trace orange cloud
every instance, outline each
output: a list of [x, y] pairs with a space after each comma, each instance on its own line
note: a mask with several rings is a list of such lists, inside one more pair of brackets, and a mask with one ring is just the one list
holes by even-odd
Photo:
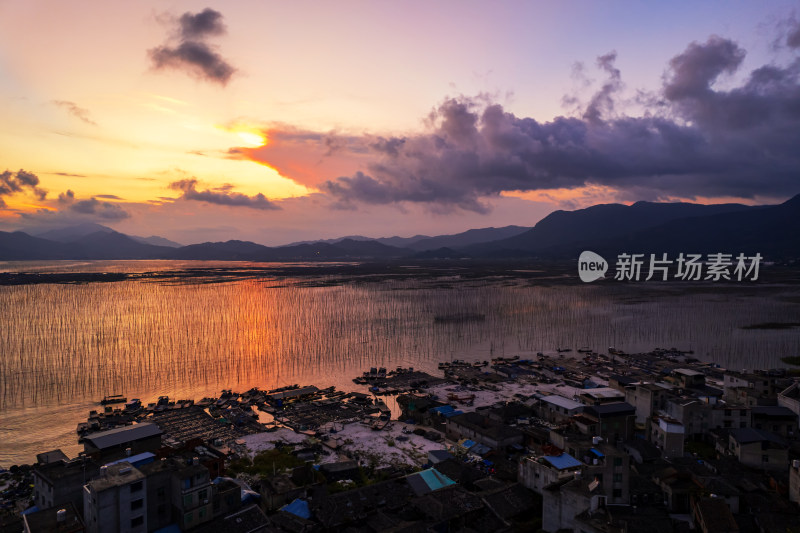
[[365, 166], [368, 161], [368, 152], [367, 137], [360, 137], [308, 131], [281, 126], [262, 131], [261, 135], [267, 140], [265, 145], [260, 147], [239, 147], [230, 151], [233, 157], [253, 161], [276, 170], [280, 175], [302, 185], [315, 189], [327, 181], [343, 176], [351, 175]]

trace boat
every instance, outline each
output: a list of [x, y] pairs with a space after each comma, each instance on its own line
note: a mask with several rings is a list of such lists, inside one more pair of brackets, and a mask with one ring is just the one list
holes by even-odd
[[582, 347], [577, 350], [577, 352], [582, 353], [591, 353], [591, 348], [587, 347]]
[[557, 352], [560, 353], [564, 353], [573, 351], [569, 348], [557, 348]]
[[128, 399], [121, 395], [109, 395], [111, 396], [106, 396], [99, 402], [103, 405], [118, 403], [126, 403]]

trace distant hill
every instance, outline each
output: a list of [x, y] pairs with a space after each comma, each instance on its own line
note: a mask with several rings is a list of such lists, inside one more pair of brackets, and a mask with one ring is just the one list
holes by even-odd
[[529, 231], [511, 238], [464, 248], [464, 252], [477, 257], [574, 257], [582, 250], [590, 250], [602, 253], [634, 252], [639, 253], [670, 253], [757, 252], [768, 253], [774, 257], [800, 257], [800, 199], [799, 195], [778, 206], [748, 206], [737, 204], [705, 205], [699, 204], [638, 202], [630, 206], [615, 204], [599, 205], [571, 212], [557, 211], [544, 218]]
[[6, 261], [27, 260], [70, 259], [70, 255], [73, 251], [70, 247], [64, 244], [32, 236], [22, 232], [0, 232], [0, 260]]
[[332, 239], [296, 242], [282, 247], [294, 246], [304, 244], [316, 244], [323, 243], [336, 245], [346, 240], [351, 241], [371, 241], [397, 248], [405, 248], [418, 251], [433, 250], [445, 247], [456, 248], [512, 237], [531, 229], [528, 227], [516, 226], [515, 225], [497, 228], [492, 227], [468, 230], [457, 234], [453, 234], [436, 236], [416, 235], [412, 237], [402, 237], [396, 236], [390, 237], [372, 238], [361, 236], [351, 236]]
[[500, 240], [516, 236], [530, 230], [532, 228], [513, 225], [499, 228], [494, 227], [469, 230], [461, 233], [450, 235], [445, 235], [419, 239], [405, 245], [408, 248], [419, 251], [433, 250], [437, 250], [441, 248], [463, 248], [472, 245]]
[[102, 232], [106, 233], [115, 232], [111, 228], [95, 223], [83, 223], [81, 224], [45, 230], [30, 230], [26, 232], [37, 237], [63, 243], [67, 243], [95, 233]]
[[129, 237], [140, 243], [175, 248], [179, 248], [183, 246], [182, 244], [175, 242], [165, 238], [159, 236], [155, 236], [143, 237], [139, 236], [129, 235]]

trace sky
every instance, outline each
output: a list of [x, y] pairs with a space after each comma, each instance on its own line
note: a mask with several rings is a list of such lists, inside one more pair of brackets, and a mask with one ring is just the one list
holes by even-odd
[[779, 203], [800, 191], [800, 3], [775, 1], [471, 1], [337, 2], [89, 1], [0, 0], [0, 231], [31, 231], [93, 221], [136, 236], [160, 235], [183, 244], [239, 239], [271, 245], [350, 235], [375, 237], [449, 234], [480, 227], [531, 226], [552, 211], [609, 202], [664, 201]]

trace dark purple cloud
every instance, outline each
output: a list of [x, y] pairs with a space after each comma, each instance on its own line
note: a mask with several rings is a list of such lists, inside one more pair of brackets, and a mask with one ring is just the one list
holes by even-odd
[[321, 188], [341, 201], [377, 204], [413, 202], [485, 212], [484, 199], [508, 191], [531, 191], [596, 185], [614, 188], [622, 196], [632, 193], [651, 199], [675, 197], [787, 197], [800, 191], [800, 58], [785, 66], [770, 64], [751, 71], [736, 88], [724, 89], [716, 87], [721, 76], [738, 73], [746, 53], [734, 41], [714, 36], [703, 43], [693, 43], [670, 61], [660, 92], [650, 97], [644, 114], [636, 117], [621, 115], [616, 98], [623, 85], [621, 72], [614, 66], [615, 52], [599, 57], [597, 65], [608, 77], [577, 118], [558, 117], [546, 123], [505, 112], [502, 106], [464, 97], [446, 100], [431, 115], [429, 132], [405, 137], [364, 138], [362, 142], [372, 154], [362, 171], [325, 182]]
[[[69, 190], [58, 195], [58, 203], [63, 206], [68, 211], [81, 215], [91, 215], [92, 217], [107, 220], [121, 220], [131, 217], [130, 213], [117, 204], [99, 200], [95, 197], [81, 200], [76, 198], [73, 190]], [[102, 197], [108, 195], [99, 195]]]
[[208, 37], [225, 34], [226, 29], [222, 21], [222, 14], [207, 7], [203, 12], [193, 14], [188, 12], [183, 14], [177, 21], [178, 44], [168, 43], [149, 50], [148, 54], [155, 69], [170, 69], [181, 70], [205, 80], [218, 83], [226, 85], [237, 70], [206, 41]]
[[220, 35], [226, 33], [226, 28], [222, 20], [223, 18], [222, 14], [210, 8], [207, 8], [201, 12], [196, 14], [187, 12], [180, 17], [179, 22], [181, 36], [185, 39], [200, 39], [207, 36]]
[[249, 196], [239, 193], [231, 192], [232, 185], [224, 185], [215, 189], [197, 190], [197, 180], [193, 178], [176, 181], [170, 184], [170, 188], [182, 192], [181, 199], [199, 201], [213, 204], [238, 207], [245, 207], [262, 210], [276, 210], [281, 208], [269, 200], [261, 193], [253, 196]]
[[0, 207], [6, 206], [3, 196], [7, 196], [17, 193], [27, 191], [32, 193], [41, 200], [45, 199], [47, 195], [47, 191], [38, 187], [39, 183], [39, 177], [32, 173], [21, 169], [17, 172], [5, 171], [0, 174]]

